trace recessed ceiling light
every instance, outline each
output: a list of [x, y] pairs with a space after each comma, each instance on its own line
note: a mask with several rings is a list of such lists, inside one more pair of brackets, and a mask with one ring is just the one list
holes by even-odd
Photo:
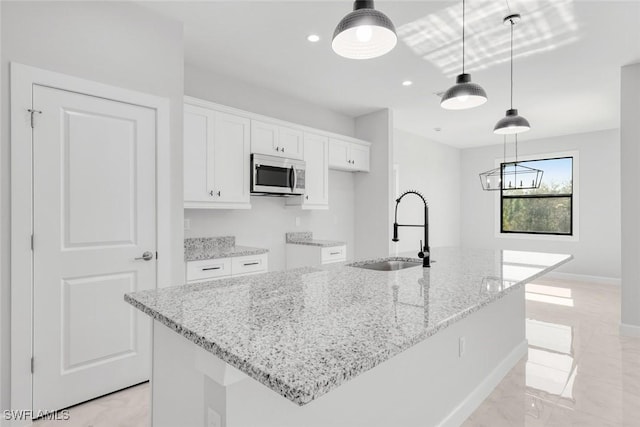
[[314, 43], [318, 42], [320, 39], [320, 37], [319, 36], [315, 34], [312, 34], [307, 37], [307, 39], [308, 41]]
[[402, 85], [406, 87], [413, 85], [413, 82], [409, 80], [406, 80], [402, 82]]

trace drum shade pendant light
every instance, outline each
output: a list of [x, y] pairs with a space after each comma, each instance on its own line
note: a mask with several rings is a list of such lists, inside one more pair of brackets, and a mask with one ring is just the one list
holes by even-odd
[[374, 9], [374, 0], [355, 0], [353, 8], [353, 12], [349, 13], [340, 21], [335, 30], [332, 43], [333, 50], [340, 56], [351, 59], [367, 59], [379, 57], [391, 51], [397, 45], [397, 37], [394, 25], [386, 15]]
[[441, 107], [445, 109], [454, 110], [469, 109], [484, 104], [487, 100], [487, 96], [484, 90], [480, 85], [471, 82], [471, 78], [470, 74], [465, 73], [465, 0], [463, 0], [462, 25], [462, 73], [456, 77], [456, 84], [447, 90], [443, 95], [441, 101]]
[[498, 121], [494, 128], [494, 133], [499, 134], [515, 134], [528, 131], [531, 129], [528, 120], [518, 114], [518, 110], [513, 108], [513, 27], [519, 22], [521, 18], [520, 14], [511, 14], [504, 18], [503, 22], [510, 25], [511, 36], [510, 57], [510, 72], [511, 76], [510, 81], [510, 109], [506, 110], [506, 116]]
[[536, 189], [540, 187], [544, 173], [542, 170], [522, 165], [518, 161], [518, 142], [516, 133], [515, 138], [515, 162], [506, 163], [506, 134], [504, 137], [504, 144], [503, 153], [504, 159], [502, 164], [498, 167], [479, 174], [480, 180], [483, 190], [487, 191], [508, 190], [521, 190]]

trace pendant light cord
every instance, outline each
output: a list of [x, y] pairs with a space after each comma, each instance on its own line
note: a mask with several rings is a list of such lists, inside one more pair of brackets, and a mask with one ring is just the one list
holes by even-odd
[[512, 18], [511, 22], [510, 35], [511, 33], [510, 40], [510, 71], [511, 75], [510, 80], [511, 89], [510, 102], [510, 108], [513, 109], [513, 88], [514, 84], [513, 79], [513, 31], [514, 23]]
[[462, 23], [462, 72], [464, 75], [465, 71], [465, 0], [463, 0]]

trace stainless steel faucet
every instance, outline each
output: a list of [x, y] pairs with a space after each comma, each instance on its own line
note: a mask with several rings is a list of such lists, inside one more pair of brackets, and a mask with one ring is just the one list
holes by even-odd
[[[398, 227], [424, 227], [424, 247], [423, 245], [423, 241], [420, 242], [420, 250], [418, 253], [418, 257], [423, 259], [423, 268], [427, 268], [430, 267], [430, 258], [429, 235], [428, 212], [428, 204], [425, 198], [420, 192], [414, 190], [405, 191], [396, 201], [395, 212], [395, 217], [393, 227], [393, 236], [392, 241], [397, 242], [399, 241], [398, 234]], [[403, 197], [409, 194], [414, 194], [421, 198], [424, 204], [424, 224], [420, 225], [398, 224], [397, 219], [398, 206]]]

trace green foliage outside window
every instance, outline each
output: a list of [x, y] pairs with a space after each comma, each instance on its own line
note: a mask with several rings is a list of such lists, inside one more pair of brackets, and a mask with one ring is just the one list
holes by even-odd
[[543, 170], [544, 174], [541, 186], [537, 189], [515, 190], [502, 190], [502, 233], [509, 233], [550, 234], [573, 235], [573, 229], [573, 158], [548, 159], [529, 161], [520, 163], [526, 166]]

